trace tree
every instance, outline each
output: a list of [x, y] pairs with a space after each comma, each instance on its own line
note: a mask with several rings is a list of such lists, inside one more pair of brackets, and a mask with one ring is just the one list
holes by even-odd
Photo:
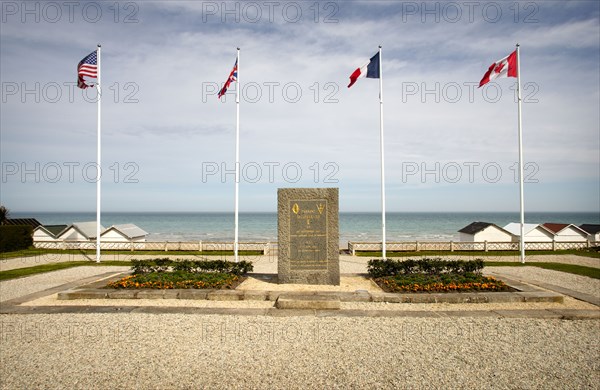
[[5, 207], [6, 206], [0, 205], [0, 225], [4, 225], [9, 215], [9, 210]]

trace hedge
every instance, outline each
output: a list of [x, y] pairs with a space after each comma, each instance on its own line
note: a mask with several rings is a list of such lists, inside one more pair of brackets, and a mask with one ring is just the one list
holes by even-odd
[[0, 226], [0, 253], [4, 252], [8, 252], [26, 249], [33, 245], [33, 229], [31, 226], [21, 225], [9, 225], [5, 226]]
[[478, 259], [466, 261], [462, 260], [443, 260], [440, 258], [425, 258], [417, 260], [409, 259], [404, 261], [387, 259], [383, 260], [375, 259], [368, 261], [368, 272], [370, 276], [376, 278], [381, 277], [401, 275], [422, 274], [437, 275], [447, 273], [463, 275], [473, 273], [480, 273], [484, 266], [483, 259]]
[[180, 271], [194, 273], [207, 273], [212, 272], [227, 273], [235, 275], [243, 275], [253, 270], [253, 264], [246, 261], [234, 262], [219, 260], [202, 260], [198, 261], [182, 260], [173, 260], [166, 258], [161, 259], [145, 260], [132, 260], [132, 270], [134, 274], [143, 274], [159, 272]]

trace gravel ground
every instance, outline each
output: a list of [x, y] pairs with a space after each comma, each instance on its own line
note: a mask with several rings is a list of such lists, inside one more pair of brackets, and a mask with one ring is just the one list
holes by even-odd
[[559, 286], [583, 293], [589, 294], [598, 297], [600, 296], [600, 280], [587, 277], [551, 270], [544, 269], [536, 267], [486, 267], [483, 273], [493, 273], [501, 275], [505, 275], [510, 278], [518, 280], [522, 280], [534, 283], [536, 282], [547, 283]]
[[598, 310], [600, 309], [595, 305], [565, 296], [564, 303], [541, 302], [505, 303], [481, 303], [459, 304], [448, 303], [426, 304], [398, 304], [382, 302], [341, 302], [341, 309], [354, 310], [376, 310], [399, 311], [479, 311], [506, 310], [533, 310], [556, 309]]
[[[107, 389], [127, 388], [144, 389], [246, 388], [290, 389], [303, 388], [597, 388], [600, 381], [600, 320], [576, 321], [527, 319], [470, 318], [302, 317], [226, 316], [187, 314], [95, 314], [76, 314], [0, 315], [0, 388]], [[79, 267], [0, 283], [0, 300], [6, 300], [98, 274], [125, 271], [129, 267]], [[407, 310], [476, 310], [574, 308], [588, 309], [594, 306], [567, 297], [564, 303], [477, 304], [473, 305], [427, 304], [343, 303], [342, 309]], [[578, 286], [588, 293], [598, 288], [597, 280], [530, 267], [518, 268], [498, 267], [498, 272], [519, 271], [515, 278], [539, 280], [573, 289]], [[119, 300], [119, 305], [154, 305], [212, 307], [269, 307], [271, 302], [235, 302], [148, 300]], [[101, 300], [57, 301], [55, 295], [38, 299], [34, 304], [107, 304]], [[342, 261], [342, 272], [365, 272], [351, 270], [364, 268], [367, 258], [345, 257]], [[266, 269], [273, 266], [266, 257], [258, 260], [257, 265]]]
[[366, 277], [358, 276], [340, 276], [340, 286], [328, 285], [316, 285], [294, 284], [281, 284], [273, 283], [262, 280], [260, 278], [250, 276], [236, 288], [240, 290], [281, 291], [322, 291], [345, 292], [354, 292], [358, 290], [363, 290], [371, 292], [382, 292], [383, 290], [375, 283]]
[[0, 302], [8, 300], [54, 287], [67, 283], [79, 280], [88, 277], [108, 272], [112, 272], [117, 273], [129, 270], [129, 267], [77, 267], [73, 268], [34, 275], [28, 277], [9, 280], [0, 282]]
[[75, 389], [122, 389], [263, 388], [268, 389], [327, 388], [596, 388], [600, 382], [598, 321], [572, 321], [525, 319], [459, 318], [380, 318], [252, 317], [164, 314], [55, 314], [51, 315], [17, 315], [1, 317], [0, 377], [3, 389], [30, 388]]

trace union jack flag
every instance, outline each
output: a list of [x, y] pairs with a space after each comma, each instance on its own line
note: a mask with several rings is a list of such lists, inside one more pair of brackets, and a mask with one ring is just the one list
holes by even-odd
[[221, 90], [219, 91], [218, 96], [219, 99], [225, 94], [230, 85], [232, 81], [237, 81], [237, 58], [234, 66], [227, 80]]
[[97, 53], [98, 52], [94, 51], [82, 59], [79, 63], [77, 68], [78, 74], [78, 88], [84, 89], [90, 87], [94, 87], [94, 84], [88, 84], [89, 79], [84, 80], [84, 76], [97, 79]]

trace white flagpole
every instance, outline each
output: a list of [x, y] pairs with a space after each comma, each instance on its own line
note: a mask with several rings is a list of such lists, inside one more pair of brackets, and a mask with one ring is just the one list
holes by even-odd
[[101, 249], [100, 247], [101, 241], [100, 237], [101, 233], [101, 162], [101, 94], [102, 96], [101, 87], [101, 45], [97, 44], [97, 81], [96, 85], [98, 97], [97, 98], [97, 176], [97, 192], [96, 217], [97, 221], [96, 230], [96, 262], [99, 263], [101, 259]]
[[381, 166], [381, 195], [382, 217], [382, 256], [384, 260], [386, 257], [386, 226], [385, 209], [386, 211], [385, 202], [385, 175], [384, 152], [384, 138], [383, 115], [383, 84], [382, 61], [382, 46], [379, 44], [379, 81], [380, 91], [379, 95], [380, 105], [380, 144]]
[[520, 201], [520, 257], [521, 263], [525, 263], [525, 249], [524, 226], [524, 190], [523, 167], [522, 126], [522, 108], [521, 85], [520, 78], [521, 74], [520, 65], [521, 64], [520, 57], [520, 46], [517, 42], [516, 46], [517, 64], [517, 88], [518, 110], [518, 131], [519, 153], [519, 167]]
[[236, 102], [236, 126], [235, 161], [235, 201], [234, 224], [235, 228], [234, 237], [234, 256], [235, 262], [239, 261], [238, 253], [239, 245], [239, 234], [238, 230], [239, 226], [239, 189], [240, 173], [239, 150], [239, 103], [240, 83], [239, 79], [240, 75], [240, 49], [238, 46], [237, 51], [237, 69]]

